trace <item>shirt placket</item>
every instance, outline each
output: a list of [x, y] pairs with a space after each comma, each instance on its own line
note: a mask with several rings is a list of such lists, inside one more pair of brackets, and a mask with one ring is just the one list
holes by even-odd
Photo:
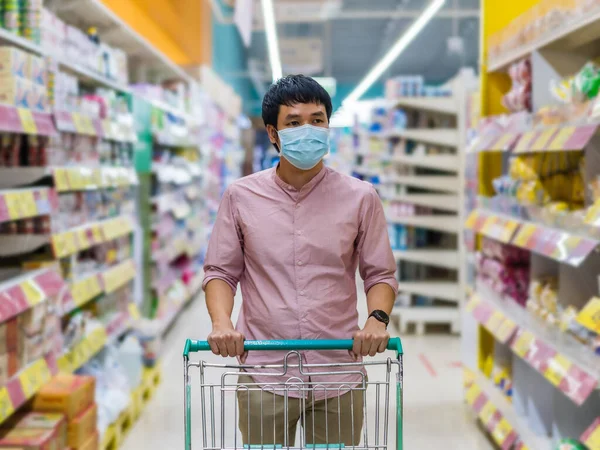
[[[296, 302], [298, 310], [298, 319], [300, 335], [301, 340], [307, 338], [306, 322], [308, 309], [307, 305], [308, 287], [306, 286], [307, 274], [308, 257], [304, 243], [305, 241], [302, 216], [304, 207], [303, 203], [304, 199], [300, 191], [295, 197], [293, 220], [293, 235], [292, 237], [294, 245], [295, 265], [295, 284]], [[303, 363], [308, 363], [306, 351], [301, 353]]]

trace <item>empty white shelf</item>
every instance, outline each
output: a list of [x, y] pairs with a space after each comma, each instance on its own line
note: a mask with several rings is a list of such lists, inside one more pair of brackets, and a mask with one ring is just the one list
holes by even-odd
[[394, 163], [426, 168], [458, 172], [459, 168], [459, 158], [455, 155], [420, 155], [416, 156], [412, 155], [400, 155], [392, 157]]
[[388, 215], [388, 222], [393, 223], [400, 224], [434, 230], [454, 233], [458, 233], [461, 227], [457, 216], [450, 216], [440, 215], [436, 216], [432, 215], [412, 216], [394, 216]]
[[460, 264], [458, 250], [443, 250], [421, 249], [411, 249], [409, 250], [402, 250], [394, 251], [395, 260], [421, 263], [437, 267], [441, 267], [450, 269], [457, 270]]
[[399, 282], [399, 293], [405, 293], [426, 296], [450, 302], [458, 303], [465, 294], [460, 292], [460, 291], [458, 282], [446, 281], [434, 281], [404, 282]]

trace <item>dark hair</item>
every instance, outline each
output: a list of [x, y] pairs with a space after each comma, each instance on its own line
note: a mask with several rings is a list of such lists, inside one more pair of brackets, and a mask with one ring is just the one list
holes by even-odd
[[325, 106], [328, 121], [331, 117], [332, 113], [332, 101], [330, 96], [324, 88], [316, 81], [313, 78], [302, 75], [289, 75], [280, 79], [270, 86], [263, 99], [262, 108], [262, 117], [265, 125], [271, 125], [277, 128], [277, 120], [281, 105], [292, 106], [296, 104], [302, 104], [313, 103]]

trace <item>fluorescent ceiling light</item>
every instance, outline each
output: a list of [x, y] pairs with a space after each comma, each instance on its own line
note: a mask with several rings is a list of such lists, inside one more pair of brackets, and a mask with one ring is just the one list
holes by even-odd
[[399, 39], [388, 52], [371, 70], [359, 84], [348, 96], [343, 102], [344, 104], [357, 101], [381, 76], [392, 64], [416, 37], [442, 7], [445, 4], [445, 0], [434, 0]]
[[268, 50], [272, 74], [273, 83], [282, 77], [282, 66], [280, 57], [276, 25], [274, 11], [273, 0], [261, 0]]

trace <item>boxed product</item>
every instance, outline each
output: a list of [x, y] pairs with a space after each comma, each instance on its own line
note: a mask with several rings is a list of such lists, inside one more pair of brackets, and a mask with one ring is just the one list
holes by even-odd
[[19, 370], [21, 366], [19, 358], [17, 352], [12, 352], [8, 353], [0, 354], [0, 385], [6, 384]]
[[50, 108], [49, 98], [46, 86], [34, 83], [32, 87], [32, 103], [31, 108], [35, 111], [44, 112], [48, 112]]
[[65, 449], [67, 445], [67, 422], [63, 414], [49, 413], [28, 412], [26, 413], [18, 413], [13, 416], [6, 422], [2, 424], [2, 428], [12, 428], [14, 429], [19, 428], [45, 430], [50, 430], [54, 431], [57, 448], [61, 450]]
[[25, 311], [19, 317], [19, 325], [22, 333], [28, 336], [36, 335], [43, 332], [44, 330], [46, 314], [48, 313], [48, 302], [42, 302]]
[[17, 107], [31, 108], [33, 101], [33, 83], [29, 80], [15, 76], [6, 76], [0, 83], [0, 103], [6, 104]]
[[31, 54], [27, 54], [26, 75], [34, 84], [46, 87], [47, 83], [46, 66], [44, 59], [38, 56]]
[[22, 336], [21, 346], [19, 354], [21, 358], [21, 366], [24, 367], [30, 363], [36, 361], [44, 356], [45, 344], [44, 334], [40, 333], [32, 336]]
[[93, 436], [96, 431], [97, 421], [97, 405], [94, 403], [68, 423], [68, 446], [73, 449], [75, 449], [83, 447], [89, 439]]
[[14, 428], [16, 429], [0, 430], [0, 449], [15, 448], [26, 450], [60, 450], [57, 441], [54, 430], [42, 429]]
[[68, 420], [72, 420], [94, 403], [95, 387], [95, 378], [86, 376], [80, 376], [63, 373], [59, 373], [38, 392], [35, 396], [32, 403], [32, 408], [34, 411], [47, 412], [59, 412], [65, 414]]
[[96, 431], [82, 446], [75, 448], [71, 449], [74, 450], [96, 450], [99, 448], [100, 444], [99, 433]]
[[17, 316], [13, 318], [0, 324], [0, 354], [6, 353], [12, 351], [16, 351], [18, 347], [18, 340], [19, 334], [18, 321]]
[[0, 78], [17, 77], [26, 78], [27, 74], [27, 53], [24, 52], [14, 47], [2, 46], [0, 49]]

